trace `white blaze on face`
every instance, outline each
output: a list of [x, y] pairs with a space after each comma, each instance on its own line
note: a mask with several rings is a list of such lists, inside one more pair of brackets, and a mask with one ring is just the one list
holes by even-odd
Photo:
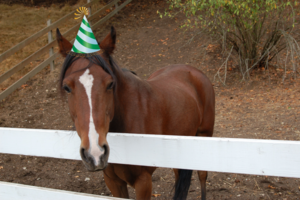
[[89, 126], [89, 131], [88, 135], [89, 139], [89, 149], [88, 151], [93, 158], [95, 162], [95, 166], [99, 165], [100, 163], [100, 156], [104, 154], [104, 149], [99, 146], [98, 142], [99, 138], [99, 134], [96, 131], [94, 122], [93, 118], [92, 109], [92, 101], [91, 97], [92, 93], [93, 79], [94, 81], [93, 75], [90, 75], [89, 73], [89, 69], [87, 69], [80, 77], [79, 79], [80, 83], [84, 86], [88, 99], [90, 109]]

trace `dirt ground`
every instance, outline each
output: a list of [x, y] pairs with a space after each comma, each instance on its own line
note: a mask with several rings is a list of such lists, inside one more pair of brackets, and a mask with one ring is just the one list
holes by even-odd
[[0, 0], [0, 4], [14, 5], [15, 4], [21, 4], [25, 6], [49, 6], [53, 4], [64, 4], [68, 3], [68, 4], [72, 5], [76, 4], [78, 0], [46, 0]]
[[[213, 83], [216, 94], [216, 117], [214, 137], [245, 138], [285, 140], [300, 140], [300, 127], [297, 123], [300, 111], [299, 80], [288, 76], [283, 84], [281, 77], [283, 71], [279, 68], [271, 68], [269, 72], [263, 71], [256, 71], [248, 82], [241, 82], [238, 70], [233, 66], [233, 70], [228, 72], [228, 86], [223, 86], [214, 76], [222, 62], [220, 47], [207, 35], [198, 35], [190, 43], [190, 39], [198, 32], [180, 30], [179, 25], [184, 18], [180, 16], [174, 19], [161, 18], [156, 14], [157, 10], [163, 11], [167, 6], [163, 1], [135, 1], [131, 3], [100, 28], [94, 31], [96, 36], [100, 41], [109, 31], [111, 25], [115, 26], [117, 33], [117, 48], [114, 57], [120, 66], [134, 71], [142, 78], [146, 79], [152, 72], [169, 64], [182, 63], [187, 63], [204, 71]], [[57, 87], [59, 72], [63, 59], [59, 57], [56, 61], [56, 69], [52, 72], [47, 68], [34, 77], [21, 88], [0, 103], [0, 127], [74, 130], [65, 101], [60, 98]], [[103, 195], [111, 195], [104, 182], [102, 172], [89, 173], [80, 161], [65, 160], [15, 155], [0, 154], [0, 181], [9, 182]], [[207, 199], [280, 199], [285, 200], [300, 199], [300, 179], [235, 174], [210, 172], [207, 182]], [[153, 175], [153, 199], [171, 199], [173, 193], [174, 177], [171, 169], [159, 168]], [[200, 185], [197, 177], [194, 171], [188, 199], [200, 199]], [[130, 198], [135, 198], [134, 189], [129, 188]]]

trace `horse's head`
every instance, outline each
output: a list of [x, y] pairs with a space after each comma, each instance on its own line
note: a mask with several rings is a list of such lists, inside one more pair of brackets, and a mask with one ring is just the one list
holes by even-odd
[[116, 33], [114, 28], [112, 26], [111, 33], [107, 35], [105, 39], [100, 43], [100, 47], [104, 54], [95, 55], [90, 57], [75, 57], [68, 54], [72, 47], [72, 44], [61, 35], [57, 28], [57, 39], [59, 46], [60, 53], [66, 58], [62, 68], [60, 86], [62, 89], [62, 93], [67, 93], [70, 114], [76, 128], [78, 134], [81, 140], [80, 150], [80, 154], [83, 162], [89, 171], [102, 170], [108, 165], [109, 147], [106, 138], [109, 128], [110, 123], [113, 118], [114, 112], [114, 88], [116, 80], [107, 61], [109, 56], [113, 51], [115, 46]]

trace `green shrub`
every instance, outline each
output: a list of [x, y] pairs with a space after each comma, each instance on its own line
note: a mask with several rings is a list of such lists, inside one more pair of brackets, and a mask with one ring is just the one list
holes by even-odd
[[296, 73], [297, 65], [295, 60], [299, 57], [299, 47], [297, 41], [298, 38], [294, 30], [295, 22], [295, 10], [298, 6], [298, 2], [290, 0], [187, 0], [183, 1], [179, 0], [168, 0], [170, 7], [164, 14], [160, 14], [162, 18], [163, 15], [171, 17], [175, 15], [179, 12], [184, 13], [187, 17], [185, 23], [181, 27], [186, 27], [199, 28], [203, 31], [207, 31], [211, 34], [214, 34], [222, 38], [222, 43], [223, 49], [233, 49], [239, 56], [239, 63], [243, 77], [248, 76], [251, 69], [258, 67], [263, 67], [268, 68], [268, 64], [284, 49], [288, 51], [287, 55], [292, 59], [292, 67]]

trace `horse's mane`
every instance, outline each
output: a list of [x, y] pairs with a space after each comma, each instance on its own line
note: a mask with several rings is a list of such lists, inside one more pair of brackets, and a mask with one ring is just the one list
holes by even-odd
[[105, 60], [98, 54], [90, 56], [77, 57], [77, 56], [72, 55], [68, 54], [66, 57], [61, 70], [59, 82], [59, 87], [62, 95], [64, 94], [64, 90], [62, 89], [63, 85], [63, 79], [65, 78], [65, 74], [67, 70], [72, 64], [74, 62], [80, 58], [88, 59], [90, 62], [87, 66], [80, 70], [88, 69], [87, 68], [91, 67], [92, 64], [95, 64], [103, 68], [103, 70], [112, 76], [114, 81], [117, 81], [115, 74], [118, 69], [120, 69], [113, 59], [109, 54], [108, 57], [110, 59], [108, 59], [111, 66], [111, 68], [110, 68]]

